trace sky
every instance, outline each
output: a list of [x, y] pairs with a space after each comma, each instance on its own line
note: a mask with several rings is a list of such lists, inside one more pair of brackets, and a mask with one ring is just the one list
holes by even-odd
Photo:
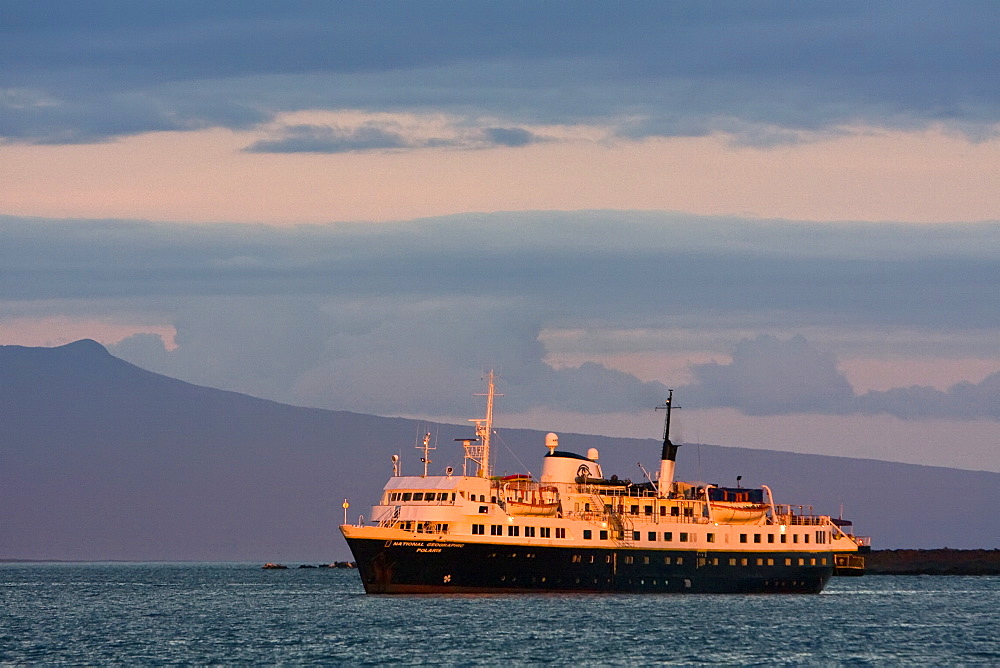
[[680, 406], [674, 439], [1000, 471], [1000, 40], [1000, 6], [990, 2], [528, 3], [478, 2], [27, 2], [0, 0], [0, 344], [53, 345], [90, 337], [139, 366], [189, 381], [300, 405], [458, 421], [480, 415], [481, 374], [492, 367], [501, 375], [497, 425], [656, 438], [662, 417], [651, 410], [674, 388]]

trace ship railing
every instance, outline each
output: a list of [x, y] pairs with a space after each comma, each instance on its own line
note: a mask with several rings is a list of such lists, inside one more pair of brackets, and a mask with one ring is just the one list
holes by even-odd
[[860, 547], [871, 547], [872, 542], [870, 536], [856, 536], [852, 534], [848, 536]]
[[385, 528], [392, 527], [398, 519], [400, 515], [400, 506], [395, 506], [386, 509], [379, 517], [373, 518], [373, 522], [379, 526]]

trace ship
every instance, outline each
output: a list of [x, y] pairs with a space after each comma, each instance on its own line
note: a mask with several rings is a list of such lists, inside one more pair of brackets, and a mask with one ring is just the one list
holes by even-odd
[[349, 525], [346, 518], [340, 529], [353, 554], [365, 591], [370, 594], [447, 594], [561, 592], [694, 593], [820, 593], [838, 566], [862, 563], [871, 539], [848, 532], [851, 523], [814, 513], [810, 507], [776, 504], [769, 487], [733, 487], [673, 480], [679, 446], [669, 439], [673, 390], [660, 408], [666, 411], [658, 475], [645, 474], [642, 482], [605, 475], [595, 447], [582, 454], [560, 449], [557, 433], [546, 434], [540, 475], [491, 476], [490, 457], [496, 382], [492, 371], [484, 379], [487, 384], [485, 417], [473, 419], [476, 436], [459, 440], [465, 452], [461, 474], [448, 466], [443, 475], [429, 475], [430, 434], [423, 437], [423, 473], [402, 476], [399, 455], [392, 455], [393, 472], [368, 518]]

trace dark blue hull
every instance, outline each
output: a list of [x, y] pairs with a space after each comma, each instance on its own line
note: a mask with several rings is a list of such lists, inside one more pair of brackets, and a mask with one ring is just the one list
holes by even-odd
[[819, 593], [833, 574], [833, 552], [766, 552], [653, 550], [633, 548], [554, 547], [433, 541], [353, 539], [348, 539], [366, 591], [373, 594], [446, 593], [603, 592], [654, 593]]

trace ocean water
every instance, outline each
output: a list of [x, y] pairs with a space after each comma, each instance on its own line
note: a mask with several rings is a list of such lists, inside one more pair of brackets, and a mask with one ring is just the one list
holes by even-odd
[[821, 595], [553, 595], [365, 596], [356, 571], [335, 569], [262, 570], [259, 564], [113, 564], [0, 564], [0, 664], [369, 664], [584, 664], [588, 665], [793, 664], [1000, 664], [1000, 578], [879, 576], [834, 579]]

